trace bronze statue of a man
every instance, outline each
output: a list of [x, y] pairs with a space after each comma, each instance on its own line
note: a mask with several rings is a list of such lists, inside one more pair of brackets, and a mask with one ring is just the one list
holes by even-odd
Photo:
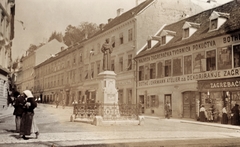
[[102, 46], [101, 50], [103, 54], [103, 69], [104, 71], [109, 70], [111, 70], [111, 54], [113, 49], [111, 43], [110, 45], [109, 40], [108, 37], [105, 41], [105, 42]]

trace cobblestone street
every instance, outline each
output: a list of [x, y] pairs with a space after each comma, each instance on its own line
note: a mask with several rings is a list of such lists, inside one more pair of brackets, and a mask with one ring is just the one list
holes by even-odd
[[39, 104], [39, 105], [35, 112], [37, 123], [40, 129], [40, 135], [38, 139], [33, 138], [36, 136], [30, 136], [29, 140], [17, 139], [18, 134], [13, 132], [14, 128], [15, 128], [13, 116], [3, 119], [0, 126], [1, 133], [0, 134], [0, 146], [19, 146], [24, 145], [29, 146], [34, 144], [34, 146], [49, 146], [53, 144], [58, 146], [91, 145], [89, 144], [101, 145], [124, 144], [130, 146], [146, 146], [150, 145], [152, 146], [156, 145], [171, 146], [186, 146], [186, 144], [195, 144], [202, 145], [200, 144], [211, 145], [225, 145], [229, 144], [231, 145], [238, 140], [233, 138], [240, 138], [240, 133], [238, 127], [229, 125], [223, 127], [219, 124], [211, 124], [212, 126], [194, 123], [194, 121], [188, 121], [175, 119], [151, 118], [146, 118], [144, 126], [134, 125], [110, 125], [96, 126], [86, 123], [70, 122], [70, 116], [73, 108], [67, 107], [64, 109], [55, 107], [51, 105], [47, 105]]

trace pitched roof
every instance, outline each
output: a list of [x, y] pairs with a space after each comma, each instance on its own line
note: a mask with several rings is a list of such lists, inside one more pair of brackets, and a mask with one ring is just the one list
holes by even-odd
[[[164, 46], [161, 46], [160, 43], [156, 44], [153, 48], [149, 50], [145, 49], [136, 56], [136, 58], [142, 57], [146, 55], [152, 54], [157, 52], [167, 50], [172, 48], [177, 47], [183, 46], [187, 44], [192, 43], [206, 39], [213, 37], [240, 30], [240, 5], [233, 1], [230, 2], [215, 8], [207, 10], [195, 15], [182, 20], [175, 23], [170, 24], [164, 27], [163, 30], [170, 30], [176, 32], [176, 36]], [[226, 14], [226, 13], [230, 14], [230, 17], [218, 30], [209, 32], [209, 26], [210, 21], [209, 18], [213, 12], [214, 11], [219, 12], [222, 14]], [[185, 23], [185, 22], [189, 22], [196, 23], [200, 24], [200, 26], [194, 34], [190, 37], [186, 39], [182, 39], [182, 28]]]
[[108, 23], [105, 25], [104, 25], [103, 29], [94, 34], [94, 35], [91, 37], [96, 36], [116, 26], [119, 24], [120, 24], [134, 17], [140, 12], [143, 10], [150, 4], [154, 1], [156, 0], [146, 0], [137, 6], [124, 13], [119, 16], [118, 16], [113, 19]]

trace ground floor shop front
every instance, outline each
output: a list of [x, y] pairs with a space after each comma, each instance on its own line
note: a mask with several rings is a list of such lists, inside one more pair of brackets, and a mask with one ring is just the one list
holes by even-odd
[[169, 102], [171, 107], [171, 113], [172, 117], [179, 118], [184, 118], [199, 119], [199, 110], [201, 105], [205, 106], [207, 116], [207, 121], [211, 121], [220, 122], [222, 115], [222, 109], [225, 105], [229, 116], [231, 113], [231, 109], [236, 103], [240, 104], [240, 92], [239, 88], [240, 84], [240, 78], [236, 77], [237, 78], [214, 79], [204, 80], [185, 83], [172, 84], [160, 86], [150, 86], [142, 88], [138, 88], [137, 92], [138, 100], [142, 107], [141, 111], [144, 115], [148, 115], [160, 117], [165, 117], [166, 112], [165, 107], [166, 103]]

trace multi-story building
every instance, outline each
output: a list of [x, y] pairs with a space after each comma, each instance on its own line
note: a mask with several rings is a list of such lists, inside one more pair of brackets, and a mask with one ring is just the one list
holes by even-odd
[[[116, 82], [119, 95], [119, 103], [123, 103], [128, 104], [137, 102], [136, 95], [136, 82], [135, 63], [133, 59], [138, 51], [144, 46], [149, 35], [152, 35], [159, 31], [159, 24], [164, 27], [164, 24], [174, 22], [193, 14], [197, 11], [190, 0], [182, 2], [180, 1], [146, 0], [130, 10], [124, 13], [124, 9], [118, 9], [116, 18], [109, 18], [107, 24], [100, 24], [100, 31], [93, 36], [91, 36], [83, 41], [80, 41], [81, 49], [78, 49], [78, 44], [66, 50], [63, 56], [62, 54], [43, 63], [36, 67], [40, 75], [38, 76], [44, 79], [44, 84], [41, 84], [36, 81], [36, 87], [42, 87], [39, 85], [42, 85], [44, 90], [43, 97], [54, 93], [57, 91], [61, 90], [66, 97], [66, 104], [71, 104], [74, 99], [80, 102], [90, 103], [98, 101], [97, 95], [98, 81], [97, 77], [100, 72], [102, 72], [103, 56], [101, 49], [102, 45], [108, 37], [111, 43], [112, 43], [113, 51], [111, 55], [111, 65], [112, 69], [117, 75]], [[61, 77], [64, 85], [60, 85], [56, 87], [51, 84], [58, 80], [53, 78], [59, 71], [52, 71], [57, 63], [59, 65], [62, 61], [65, 68], [58, 69], [61, 70]], [[75, 64], [81, 59], [82, 62]], [[40, 74], [40, 73], [47, 72], [44, 74]], [[171, 7], [175, 5], [174, 9]], [[77, 78], [76, 81], [72, 79]]]
[[55, 39], [51, 41], [42, 46], [32, 50], [28, 50], [25, 56], [21, 60], [21, 68], [16, 74], [18, 78], [17, 79], [15, 83], [18, 91], [22, 91], [28, 89], [32, 91], [34, 91], [34, 84], [35, 72], [34, 67], [39, 64], [40, 64], [54, 55], [67, 47], [64, 43], [60, 42], [59, 42]]
[[12, 44], [11, 42], [14, 36], [14, 25], [15, 5], [15, 1], [13, 0], [1, 0], [0, 3], [0, 20], [1, 18], [0, 25], [0, 104], [1, 106], [6, 105], [7, 105], [7, 99], [8, 95], [11, 90], [11, 84], [9, 79], [11, 70], [11, 50]]
[[[240, 28], [239, 24], [240, 16], [240, 3], [236, 0], [206, 11], [200, 13], [164, 27], [158, 34], [150, 39], [147, 47], [136, 56], [138, 77], [137, 86], [137, 97], [139, 101], [144, 101], [145, 113], [151, 115], [164, 116], [164, 106], [166, 102], [170, 102], [172, 109], [172, 117], [197, 118], [199, 113], [199, 105], [204, 104], [207, 111], [214, 110], [215, 118], [217, 120], [221, 114], [224, 105], [230, 113], [230, 108], [236, 103], [240, 103], [239, 81], [240, 68]], [[158, 42], [154, 47], [151, 43], [154, 39]]]

